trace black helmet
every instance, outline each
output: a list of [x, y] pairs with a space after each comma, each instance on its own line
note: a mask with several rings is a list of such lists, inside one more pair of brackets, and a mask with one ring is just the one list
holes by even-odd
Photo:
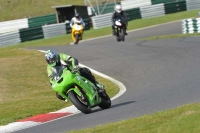
[[78, 12], [77, 14], [76, 12], [75, 17], [79, 19], [80, 17]]

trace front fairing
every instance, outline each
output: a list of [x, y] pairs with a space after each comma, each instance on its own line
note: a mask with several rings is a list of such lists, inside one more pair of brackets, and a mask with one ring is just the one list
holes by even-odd
[[78, 74], [74, 80], [73, 80], [75, 84], [79, 86], [79, 87], [83, 89], [83, 90], [86, 94], [87, 99], [88, 97], [89, 105], [92, 106], [93, 106], [100, 103], [101, 102], [101, 98], [99, 96], [96, 88], [94, 84], [85, 78], [79, 75]]
[[[68, 92], [75, 89], [77, 90], [77, 88], [82, 88], [83, 90], [86, 94], [86, 96], [88, 99], [90, 106], [95, 106], [93, 105], [97, 104], [101, 102], [100, 96], [99, 98], [96, 88], [93, 83], [90, 82], [90, 81], [83, 77], [78, 73], [74, 74], [66, 68], [63, 69], [62, 67], [56, 67], [53, 75], [54, 79], [53, 83], [52, 81], [52, 86], [53, 90], [57, 92], [63, 97], [67, 99], [68, 99], [67, 92]], [[81, 94], [81, 92], [78, 93]]]
[[83, 28], [82, 24], [81, 23], [77, 23], [72, 26], [72, 30], [73, 34], [82, 34]]

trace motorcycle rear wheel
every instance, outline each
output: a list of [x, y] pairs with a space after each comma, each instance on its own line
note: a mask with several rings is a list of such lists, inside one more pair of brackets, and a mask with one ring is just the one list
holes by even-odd
[[84, 104], [87, 102], [85, 101], [81, 101], [81, 97], [80, 97], [77, 95], [76, 94], [74, 91], [70, 91], [68, 94], [69, 97], [71, 101], [77, 109], [81, 111], [81, 112], [86, 114], [91, 113], [91, 109], [88, 105]]
[[107, 109], [110, 108], [111, 104], [111, 100], [109, 96], [108, 96], [106, 92], [104, 92], [101, 94], [98, 95], [100, 96], [102, 101], [101, 102], [98, 106], [103, 109]]

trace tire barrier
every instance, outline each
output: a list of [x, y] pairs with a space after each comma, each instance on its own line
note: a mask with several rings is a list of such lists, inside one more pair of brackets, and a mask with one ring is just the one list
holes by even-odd
[[20, 43], [21, 42], [20, 35], [18, 31], [14, 32], [12, 32], [4, 34], [0, 34], [0, 47], [5, 46], [16, 44]]
[[195, 18], [197, 19], [186, 19], [182, 21], [182, 32], [183, 34], [192, 33], [200, 33], [200, 18]]
[[[0, 38], [2, 46], [5, 44], [9, 45], [9, 41], [1, 38], [11, 35], [12, 37], [12, 33], [4, 35], [3, 33], [8, 32], [16, 32], [16, 35], [19, 34], [19, 38], [15, 40], [11, 41], [10, 44], [21, 42], [33, 40], [52, 37], [64, 34], [64, 33], [68, 34], [71, 33], [71, 28], [69, 25], [69, 23], [65, 25], [59, 24], [54, 24], [57, 22], [56, 18], [56, 14], [51, 14], [32, 18], [28, 18], [4, 22], [0, 22]], [[198, 0], [148, 0], [144, 2], [141, 0], [125, 0], [121, 1], [122, 7], [126, 9], [125, 11], [128, 17], [128, 21], [138, 19], [150, 18], [178, 12], [190, 10], [200, 9], [200, 1]], [[92, 24], [94, 29], [102, 28], [104, 27], [111, 26], [111, 17], [112, 13], [106, 13], [114, 11], [113, 3], [100, 7], [105, 14], [100, 15], [91, 17], [91, 19], [84, 19], [86, 25], [84, 30], [89, 30]], [[193, 27], [189, 26], [189, 20], [185, 20], [186, 26], [183, 23], [183, 33], [199, 33], [199, 22], [195, 22], [198, 20], [192, 20]], [[132, 6], [140, 6], [135, 8]]]

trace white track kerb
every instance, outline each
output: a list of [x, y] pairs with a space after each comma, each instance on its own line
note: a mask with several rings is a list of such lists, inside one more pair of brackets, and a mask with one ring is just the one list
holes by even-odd
[[[55, 112], [51, 112], [45, 115], [58, 114], [68, 114], [66, 115], [61, 116], [63, 117], [58, 117], [53, 119], [41, 122], [34, 122], [36, 121], [26, 120], [21, 122], [17, 122], [9, 123], [9, 124], [4, 126], [0, 126], [0, 133], [8, 133], [20, 130], [31, 127], [42, 124], [59, 119], [70, 116], [81, 112], [73, 105], [72, 106], [61, 109]], [[126, 90], [126, 87], [120, 82], [106, 75], [92, 69], [88, 67], [86, 68], [88, 68], [93, 72], [91, 73], [95, 73], [95, 74], [100, 76], [113, 82], [117, 85], [118, 85], [120, 89], [118, 93], [113, 97], [110, 99], [113, 100], [117, 98], [123, 94]], [[79, 64], [82, 67], [86, 67], [85, 65]], [[46, 51], [40, 50], [38, 51], [43, 52], [45, 52]], [[38, 117], [43, 117], [41, 116], [40, 115], [36, 118], [39, 119]]]

